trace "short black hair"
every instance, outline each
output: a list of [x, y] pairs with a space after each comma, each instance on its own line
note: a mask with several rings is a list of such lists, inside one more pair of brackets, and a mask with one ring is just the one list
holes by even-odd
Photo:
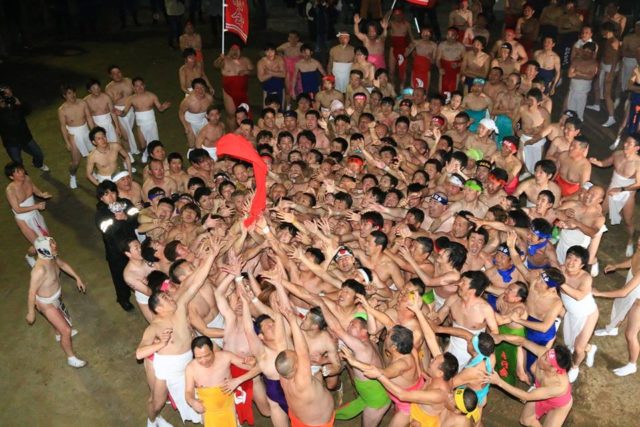
[[361, 295], [366, 296], [366, 290], [364, 285], [358, 281], [354, 279], [346, 279], [342, 284], [341, 288], [348, 288], [352, 290], [357, 294]]
[[205, 336], [199, 336], [195, 338], [194, 338], [191, 343], [191, 349], [192, 353], [194, 352], [196, 348], [202, 348], [206, 346], [207, 347], [211, 350], [213, 351], [213, 343], [211, 339], [209, 337]]
[[465, 271], [461, 277], [470, 279], [470, 288], [475, 291], [475, 296], [478, 297], [482, 295], [482, 294], [490, 283], [490, 281], [484, 272], [480, 271]]
[[118, 190], [116, 185], [113, 181], [109, 180], [105, 180], [98, 184], [97, 188], [96, 189], [96, 195], [98, 200], [99, 200], [108, 192], [113, 192], [117, 194]]

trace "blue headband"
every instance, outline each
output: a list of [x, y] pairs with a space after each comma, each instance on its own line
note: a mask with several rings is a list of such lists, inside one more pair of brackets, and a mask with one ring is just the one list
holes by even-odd
[[446, 205], [448, 204], [448, 200], [446, 196], [436, 193], [435, 193], [430, 197], [434, 200], [442, 204], [442, 205]]
[[557, 288], [559, 285], [559, 283], [553, 280], [545, 271], [541, 272], [541, 276], [542, 280], [546, 283], [548, 287], [553, 288]]

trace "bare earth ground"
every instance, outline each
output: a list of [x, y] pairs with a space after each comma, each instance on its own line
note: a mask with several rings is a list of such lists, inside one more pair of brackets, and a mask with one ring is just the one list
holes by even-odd
[[[106, 67], [114, 61], [120, 65], [127, 76], [141, 75], [146, 78], [148, 89], [174, 104], [165, 114], [157, 114], [162, 140], [169, 150], [185, 151], [185, 143], [176, 116], [181, 96], [178, 89], [177, 69], [181, 63], [180, 53], [167, 49], [164, 34], [147, 28], [128, 33], [116, 41], [78, 43], [72, 46], [50, 46], [11, 60], [0, 66], [0, 79], [10, 83], [19, 97], [35, 108], [28, 121], [36, 138], [45, 150], [51, 173], [41, 174], [29, 165], [31, 176], [42, 189], [54, 194], [44, 215], [51, 231], [59, 243], [61, 256], [73, 266], [88, 284], [87, 295], [79, 295], [72, 280], [63, 279], [65, 298], [80, 333], [74, 340], [77, 355], [89, 361], [87, 368], [76, 370], [68, 367], [48, 325], [40, 315], [34, 326], [29, 327], [24, 320], [29, 270], [23, 258], [27, 245], [16, 227], [4, 197], [0, 211], [3, 255], [0, 259], [0, 269], [3, 285], [0, 291], [0, 334], [3, 338], [0, 372], [0, 426], [83, 426], [144, 426], [147, 389], [143, 369], [135, 360], [134, 351], [146, 324], [139, 313], [127, 314], [117, 306], [99, 234], [93, 224], [95, 200], [93, 186], [79, 173], [79, 190], [68, 190], [67, 162], [69, 158], [59, 132], [56, 111], [58, 105], [57, 86], [64, 81], [70, 81], [78, 86], [81, 95], [87, 78], [97, 77], [106, 83]], [[592, 342], [599, 346], [594, 368], [583, 368], [574, 390], [574, 406], [566, 426], [637, 426], [638, 405], [634, 398], [640, 390], [638, 377], [617, 378], [609, 370], [626, 363], [626, 348], [622, 334], [611, 339], [594, 338]], [[492, 390], [485, 419], [487, 426], [516, 426], [522, 405], [500, 391]], [[606, 234], [601, 247], [600, 265], [623, 258], [626, 236], [621, 226], [615, 226]], [[596, 156], [604, 157], [613, 135], [598, 126], [606, 117], [588, 112], [587, 129]], [[596, 279], [596, 286], [605, 289], [622, 286], [623, 272]], [[218, 51], [208, 47], [204, 52], [209, 76], [220, 94], [219, 75], [212, 70], [211, 62]], [[608, 300], [598, 300], [601, 311], [600, 327], [608, 321], [611, 304]], [[594, 171], [594, 181], [599, 184], [608, 183], [611, 171]], [[176, 425], [180, 425], [179, 415], [166, 408], [162, 415]], [[254, 78], [251, 85], [253, 105], [257, 105], [261, 97]], [[336, 423], [341, 426], [360, 426], [359, 421]], [[256, 425], [267, 426], [270, 422], [260, 417]], [[345, 393], [345, 400], [353, 396], [350, 384]], [[258, 54], [254, 48], [248, 54], [256, 60]], [[2, 150], [2, 163], [9, 161]], [[556, 111], [560, 109], [560, 101], [555, 102]], [[280, 33], [276, 41], [285, 39]]]

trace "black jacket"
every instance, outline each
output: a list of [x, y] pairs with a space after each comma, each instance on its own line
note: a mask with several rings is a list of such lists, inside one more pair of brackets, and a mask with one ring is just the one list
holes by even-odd
[[106, 204], [100, 201], [96, 204], [95, 224], [102, 234], [107, 260], [117, 260], [126, 257], [121, 249], [121, 245], [124, 241], [137, 238], [135, 231], [138, 225], [137, 219], [138, 209], [127, 199], [118, 198], [117, 201], [125, 203], [126, 207], [124, 211], [127, 215], [127, 220], [117, 220]]

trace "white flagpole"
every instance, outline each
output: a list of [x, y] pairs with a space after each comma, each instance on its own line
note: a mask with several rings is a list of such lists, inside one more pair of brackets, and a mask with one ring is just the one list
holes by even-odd
[[394, 0], [389, 11], [390, 12], [388, 18], [387, 17], [387, 22], [389, 22], [391, 15], [392, 12], [397, 2], [397, 0]]
[[418, 17], [414, 17], [414, 20], [418, 33], [420, 33], [420, 29], [417, 18]]
[[224, 54], [225, 52], [225, 42], [226, 22], [226, 0], [222, 0], [222, 30], [221, 41], [222, 39], [221, 46], [221, 53]]

